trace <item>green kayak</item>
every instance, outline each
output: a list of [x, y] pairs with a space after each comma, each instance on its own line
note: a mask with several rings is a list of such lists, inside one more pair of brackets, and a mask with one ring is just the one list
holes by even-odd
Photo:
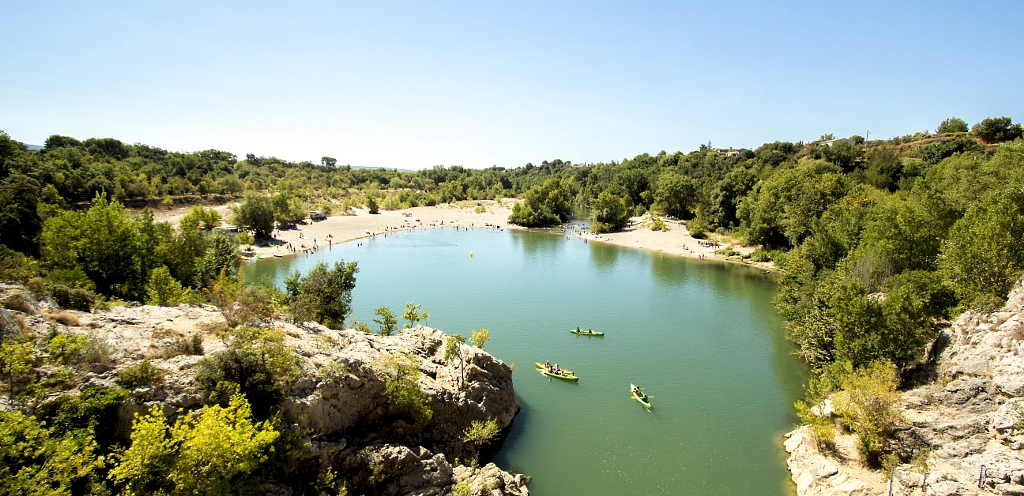
[[544, 364], [539, 363], [535, 363], [536, 366], [542, 374], [546, 376], [574, 382], [578, 382], [578, 377], [572, 372], [561, 368], [560, 373], [549, 372]]
[[605, 333], [603, 332], [596, 332], [592, 330], [582, 331], [584, 330], [570, 330], [569, 332], [579, 336], [586, 336], [603, 337]]
[[648, 401], [644, 401], [643, 396], [644, 396], [640, 388], [632, 384], [631, 383], [630, 388], [631, 394], [633, 398], [642, 404], [645, 408], [650, 409], [652, 405], [648, 397]]

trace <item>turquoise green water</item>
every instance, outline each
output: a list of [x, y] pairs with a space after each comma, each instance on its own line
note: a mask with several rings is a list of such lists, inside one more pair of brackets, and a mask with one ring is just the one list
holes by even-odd
[[[400, 315], [405, 302], [414, 301], [430, 313], [429, 326], [469, 336], [471, 329], [488, 328], [492, 338], [485, 348], [500, 359], [517, 364], [513, 382], [523, 408], [494, 460], [501, 467], [533, 476], [531, 495], [705, 494], [710, 495], [793, 494], [780, 437], [794, 424], [792, 404], [800, 395], [805, 372], [782, 335], [782, 321], [770, 304], [775, 284], [759, 272], [745, 267], [703, 262], [570, 239], [554, 233], [437, 229], [402, 233], [340, 245], [308, 257], [265, 260], [243, 267], [248, 281], [267, 276], [280, 283], [290, 270], [306, 271], [317, 261], [358, 261], [357, 287], [353, 294], [353, 315], [372, 324], [374, 308], [387, 305]], [[548, 360], [578, 373], [578, 384], [548, 379], [534, 370], [534, 363]], [[629, 383], [641, 384], [654, 399], [650, 413], [629, 397]], [[606, 332], [605, 338], [577, 337], [567, 331], [578, 326]]]

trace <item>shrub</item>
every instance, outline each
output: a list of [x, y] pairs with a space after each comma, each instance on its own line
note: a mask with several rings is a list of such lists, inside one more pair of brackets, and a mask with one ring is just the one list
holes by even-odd
[[1011, 118], [1003, 116], [998, 118], [987, 118], [972, 127], [971, 133], [988, 143], [995, 143], [1013, 140], [1022, 137], [1022, 128], [1020, 124], [1012, 124]]
[[46, 347], [51, 362], [60, 365], [75, 365], [84, 362], [85, 349], [89, 339], [84, 335], [69, 333], [56, 333], [47, 340]]
[[749, 259], [754, 262], [769, 262], [772, 260], [770, 254], [766, 251], [761, 248], [757, 248], [749, 255]]
[[969, 128], [967, 122], [962, 119], [955, 117], [950, 117], [941, 122], [937, 129], [937, 133], [941, 134], [958, 133], [968, 132]]
[[240, 327], [233, 333], [228, 348], [200, 361], [196, 377], [199, 387], [207, 396], [209, 402], [224, 405], [235, 392], [243, 394], [251, 406], [257, 418], [268, 418], [284, 397], [280, 382], [291, 378], [298, 372], [297, 361], [293, 350], [284, 344], [284, 336], [281, 330]]
[[247, 493], [256, 489], [260, 481], [259, 472], [274, 452], [274, 444], [280, 435], [268, 421], [254, 423], [251, 408], [242, 395], [233, 395], [226, 407], [210, 406], [197, 419], [184, 414], [170, 428], [159, 409], [155, 406], [147, 416], [136, 416], [133, 425], [131, 446], [117, 458], [117, 463], [108, 477], [131, 494], [162, 493], [166, 490], [173, 494], [196, 494], [219, 495]]
[[145, 359], [138, 364], [124, 368], [118, 372], [117, 383], [126, 388], [130, 389], [157, 384], [163, 381], [165, 373], [164, 371], [152, 365], [148, 359]]
[[356, 282], [355, 277], [358, 267], [356, 262], [345, 263], [338, 260], [331, 269], [323, 262], [318, 263], [303, 277], [297, 270], [285, 280], [289, 299], [290, 312], [297, 321], [312, 320], [334, 329], [341, 328], [351, 309], [351, 294]]
[[203, 339], [202, 334], [195, 334], [188, 338], [181, 338], [176, 340], [168, 347], [168, 351], [165, 355], [166, 358], [182, 355], [189, 355], [200, 356], [204, 354], [204, 348], [202, 343]]
[[478, 446], [489, 442], [495, 438], [499, 433], [499, 429], [497, 423], [494, 419], [489, 419], [485, 421], [476, 420], [472, 421], [470, 427], [466, 428], [462, 437], [463, 441]]
[[34, 418], [17, 411], [0, 412], [0, 478], [3, 494], [101, 494], [105, 492], [98, 472], [105, 465], [104, 457], [99, 455], [97, 443], [87, 431], [77, 430], [62, 436]]
[[50, 287], [50, 294], [58, 305], [65, 308], [82, 311], [90, 312], [95, 303], [95, 294], [87, 290], [79, 288], [72, 288], [62, 285], [54, 285]]
[[62, 311], [55, 314], [51, 314], [47, 316], [50, 320], [55, 321], [66, 326], [79, 326], [79, 320], [77, 315], [71, 312], [67, 311]]
[[431, 400], [419, 387], [418, 380], [421, 373], [415, 358], [405, 352], [386, 353], [370, 365], [383, 380], [389, 408], [395, 413], [411, 415], [418, 423], [427, 424], [432, 417]]
[[58, 433], [65, 434], [80, 429], [87, 429], [91, 431], [100, 447], [105, 448], [111, 447], [115, 441], [119, 407], [131, 396], [126, 390], [115, 387], [86, 387], [77, 397], [72, 395], [63, 395], [40, 405], [35, 412], [37, 418]]

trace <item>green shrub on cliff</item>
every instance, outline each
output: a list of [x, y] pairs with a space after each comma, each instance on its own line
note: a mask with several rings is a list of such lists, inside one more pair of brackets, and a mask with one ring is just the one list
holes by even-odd
[[432, 399], [420, 389], [418, 382], [421, 372], [415, 358], [407, 353], [400, 351], [384, 354], [370, 365], [383, 380], [388, 403], [393, 413], [408, 415], [421, 424], [426, 424], [431, 420], [433, 413], [430, 406]]
[[145, 416], [135, 416], [130, 447], [119, 457], [108, 478], [128, 494], [159, 493], [221, 495], [243, 493], [257, 488], [262, 479], [255, 475], [274, 453], [274, 444], [280, 436], [269, 421], [255, 422], [249, 404], [242, 395], [237, 394], [231, 397], [227, 407], [214, 405], [206, 408], [198, 418], [182, 414], [173, 426], [168, 426], [162, 412], [156, 406]]
[[199, 361], [196, 381], [210, 403], [225, 405], [237, 391], [244, 395], [257, 418], [264, 419], [269, 417], [284, 397], [281, 381], [292, 379], [298, 371], [297, 360], [292, 349], [284, 344], [284, 336], [280, 330], [245, 327], [240, 327], [234, 331], [228, 348]]

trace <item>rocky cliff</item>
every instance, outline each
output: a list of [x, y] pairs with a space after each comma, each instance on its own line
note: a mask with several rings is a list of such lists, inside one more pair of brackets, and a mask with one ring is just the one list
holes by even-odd
[[[907, 424], [897, 435], [903, 445], [928, 449], [927, 467], [906, 464], [896, 467], [892, 481], [892, 495], [971, 495], [975, 494], [1024, 495], [1024, 391], [1024, 285], [1019, 281], [1002, 310], [988, 313], [967, 312], [940, 333], [932, 347], [932, 356], [937, 358], [927, 371], [930, 381], [902, 394], [902, 409]], [[820, 452], [807, 427], [801, 427], [786, 435], [785, 447], [790, 454], [788, 463], [799, 496], [889, 494], [889, 476], [861, 469], [851, 438], [839, 438], [839, 456]]]
[[[388, 495], [420, 494], [427, 495], [447, 494], [455, 483], [465, 481], [473, 494], [503, 495], [527, 495], [527, 476], [505, 472], [491, 464], [477, 468], [478, 448], [460, 439], [473, 420], [494, 419], [500, 429], [508, 429], [520, 407], [513, 388], [511, 368], [502, 361], [477, 348], [463, 347], [462, 364], [444, 362], [446, 333], [422, 325], [385, 338], [352, 330], [332, 330], [316, 325], [298, 326], [279, 321], [264, 324], [283, 330], [286, 344], [295, 350], [301, 372], [284, 385], [285, 398], [280, 408], [281, 429], [303, 439], [305, 448], [284, 455], [285, 472], [331, 465], [357, 494], [368, 491]], [[195, 382], [196, 365], [204, 356], [166, 354], [175, 341], [200, 335], [206, 357], [225, 348], [229, 329], [221, 313], [213, 306], [117, 306], [105, 311], [77, 312], [60, 308], [49, 299], [35, 295], [19, 285], [0, 284], [0, 298], [7, 308], [0, 308], [0, 332], [32, 332], [41, 337], [54, 332], [85, 334], [106, 343], [112, 352], [112, 361], [87, 365], [71, 388], [51, 395], [70, 394], [89, 386], [114, 386], [118, 371], [147, 359], [166, 374], [160, 384], [131, 390], [133, 401], [122, 407], [118, 429], [122, 437], [127, 439], [133, 415], [158, 405], [171, 420], [179, 414], [203, 407], [204, 399]], [[369, 364], [384, 354], [401, 350], [413, 356], [422, 372], [418, 386], [429, 396], [434, 418], [425, 427], [390, 414], [383, 381]], [[289, 489], [283, 484], [272, 491], [289, 495]], [[341, 372], [325, 375], [325, 366]], [[465, 374], [465, 387], [459, 387], [461, 375]]]

